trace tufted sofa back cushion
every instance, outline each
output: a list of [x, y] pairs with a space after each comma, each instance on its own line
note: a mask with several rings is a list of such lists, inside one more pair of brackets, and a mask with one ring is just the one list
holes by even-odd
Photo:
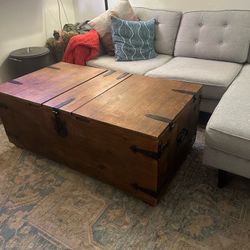
[[175, 49], [175, 56], [191, 57], [205, 59], [217, 60], [240, 63], [246, 62], [248, 55], [250, 40], [250, 11], [237, 11], [229, 10], [227, 11], [212, 11], [190, 12], [183, 14], [182, 20], [177, 38]]
[[178, 31], [182, 15], [182, 14], [183, 13], [174, 11], [158, 10], [154, 10], [145, 8], [140, 8], [138, 7], [133, 9], [140, 20], [145, 21], [153, 18], [157, 20], [155, 35], [155, 51], [162, 54], [173, 55], [176, 38]]

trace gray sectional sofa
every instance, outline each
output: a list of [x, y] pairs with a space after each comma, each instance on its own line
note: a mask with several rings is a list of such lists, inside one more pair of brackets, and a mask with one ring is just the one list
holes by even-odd
[[206, 147], [204, 155], [204, 164], [233, 173], [250, 178], [250, 65], [245, 65], [239, 75], [226, 92], [219, 103], [211, 117], [207, 125], [206, 134]]
[[250, 11], [244, 10], [206, 11], [197, 11], [184, 13], [164, 10], [154, 10], [143, 8], [134, 8], [140, 20], [147, 20], [154, 17], [157, 21], [155, 48], [159, 55], [155, 58], [145, 61], [123, 62], [117, 62], [114, 57], [103, 55], [86, 63], [90, 66], [100, 67], [160, 78], [182, 80], [182, 81], [199, 83], [203, 85], [202, 96], [200, 110], [212, 114], [206, 128], [206, 148], [204, 154], [204, 164], [250, 178], [250, 63], [249, 51], [250, 37]]

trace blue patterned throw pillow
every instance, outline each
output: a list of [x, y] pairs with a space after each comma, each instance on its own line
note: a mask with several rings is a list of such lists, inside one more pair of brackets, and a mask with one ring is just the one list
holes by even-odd
[[157, 56], [154, 47], [155, 31], [155, 27], [156, 21], [154, 19], [147, 21], [129, 21], [120, 19], [116, 17], [112, 16], [112, 37], [114, 45], [115, 50], [115, 54], [117, 61], [129, 61], [144, 60], [153, 58]]

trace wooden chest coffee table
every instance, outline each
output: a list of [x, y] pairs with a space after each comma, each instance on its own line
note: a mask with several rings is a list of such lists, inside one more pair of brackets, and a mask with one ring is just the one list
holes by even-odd
[[164, 187], [168, 182], [184, 159], [192, 146], [196, 133], [201, 86], [196, 84], [189, 84], [176, 81], [164, 80], [88, 67], [74, 65], [63, 63], [59, 63], [0, 85], [0, 113], [5, 129], [10, 141], [19, 147], [30, 150], [54, 160], [65, 164], [80, 171], [116, 186], [153, 205], [157, 204]]

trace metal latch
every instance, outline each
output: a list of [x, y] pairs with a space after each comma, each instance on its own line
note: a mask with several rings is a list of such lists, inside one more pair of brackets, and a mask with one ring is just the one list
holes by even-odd
[[59, 112], [59, 110], [55, 109], [52, 110], [54, 117], [54, 127], [57, 132], [59, 136], [64, 137], [65, 137], [69, 134], [68, 133], [65, 123], [61, 120]]

